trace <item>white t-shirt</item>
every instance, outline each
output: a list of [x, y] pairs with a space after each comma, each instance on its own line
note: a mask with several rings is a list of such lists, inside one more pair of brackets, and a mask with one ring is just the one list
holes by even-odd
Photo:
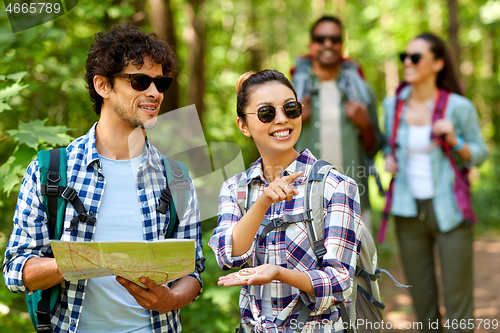
[[[143, 241], [143, 224], [136, 182], [137, 167], [144, 156], [137, 157], [131, 160], [113, 160], [100, 156], [102, 171], [105, 178], [105, 187], [99, 208], [93, 241]], [[83, 307], [77, 330], [78, 333], [119, 332], [152, 333], [150, 311], [142, 308], [123, 286], [116, 281], [114, 276], [89, 279], [85, 291], [85, 298], [83, 302]]]
[[407, 175], [410, 189], [414, 198], [419, 199], [428, 199], [434, 197], [432, 175], [431, 158], [429, 153], [432, 148], [430, 139], [431, 131], [431, 125], [419, 126], [409, 125], [407, 167]]
[[335, 80], [329, 81], [322, 81], [319, 93], [320, 103], [320, 125], [321, 159], [325, 160], [331, 163], [339, 169], [343, 166], [343, 157], [341, 135], [341, 111], [340, 107], [341, 99], [341, 95]]

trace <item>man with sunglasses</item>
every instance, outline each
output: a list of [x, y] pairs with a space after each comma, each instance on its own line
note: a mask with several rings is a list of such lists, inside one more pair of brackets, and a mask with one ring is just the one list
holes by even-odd
[[375, 171], [372, 158], [379, 149], [381, 138], [377, 117], [377, 104], [373, 91], [364, 80], [360, 69], [356, 63], [342, 58], [342, 24], [338, 18], [331, 16], [323, 16], [314, 23], [310, 31], [309, 55], [296, 58], [296, 66], [292, 71], [292, 82], [303, 105], [303, 125], [301, 135], [296, 145], [298, 151], [308, 148], [318, 158], [329, 161], [342, 173], [352, 178], [358, 183], [363, 220], [370, 231], [370, 205], [368, 193], [368, 176]]
[[[175, 55], [167, 43], [135, 27], [124, 25], [97, 34], [88, 54], [86, 79], [94, 110], [99, 116], [99, 120], [87, 134], [75, 140], [66, 149], [68, 184], [74, 189], [91, 217], [79, 220], [76, 230], [64, 230], [61, 240], [69, 241], [152, 241], [164, 238], [170, 218], [169, 214], [161, 214], [156, 211], [158, 199], [166, 185], [165, 172], [160, 153], [146, 140], [145, 129], [155, 126], [163, 95], [172, 82], [171, 75], [176, 67]], [[204, 260], [202, 252], [199, 207], [192, 179], [188, 180], [189, 194], [184, 213], [178, 216], [179, 222], [172, 237], [195, 240], [196, 261], [193, 273], [166, 285], [158, 285], [146, 278], [141, 278], [144, 288], [120, 277], [103, 277], [73, 282], [65, 281], [51, 255], [46, 209], [40, 191], [40, 178], [39, 163], [37, 159], [30, 164], [22, 183], [14, 219], [14, 228], [7, 247], [4, 265], [4, 278], [10, 291], [26, 293], [61, 285], [59, 300], [50, 317], [54, 332], [181, 332], [180, 309], [196, 299], [201, 291], [201, 274], [204, 269]], [[65, 213], [65, 229], [76, 214], [74, 207], [68, 203]]]

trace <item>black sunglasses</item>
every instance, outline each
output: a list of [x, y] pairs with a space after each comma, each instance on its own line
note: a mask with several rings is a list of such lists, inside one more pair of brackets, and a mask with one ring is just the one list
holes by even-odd
[[404, 53], [400, 53], [399, 57], [400, 57], [401, 62], [405, 63], [404, 62], [407, 57], [410, 57], [411, 62], [416, 65], [419, 61], [423, 55], [420, 53], [409, 54], [405, 52]]
[[[256, 114], [261, 122], [266, 123], [271, 123], [275, 119], [276, 113], [276, 107], [270, 105], [266, 105], [259, 108], [256, 113], [244, 113], [247, 114]], [[295, 101], [291, 101], [286, 103], [282, 107], [286, 116], [290, 119], [295, 119], [302, 115], [302, 106], [299, 102]]]
[[126, 78], [130, 79], [131, 87], [135, 90], [139, 91], [143, 91], [147, 90], [150, 86], [153, 81], [158, 92], [162, 93], [166, 92], [169, 88], [173, 81], [172, 77], [164, 76], [158, 76], [154, 78], [148, 75], [140, 73], [131, 74], [125, 73], [117, 73], [113, 75], [115, 77]]
[[312, 37], [312, 41], [316, 43], [322, 44], [328, 39], [330, 40], [332, 44], [337, 44], [342, 42], [342, 36], [340, 35], [332, 35], [328, 36], [322, 35], [315, 35], [313, 36]]

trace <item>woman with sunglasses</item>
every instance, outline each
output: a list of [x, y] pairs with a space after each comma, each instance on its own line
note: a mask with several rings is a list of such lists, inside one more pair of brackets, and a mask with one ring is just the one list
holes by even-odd
[[400, 55], [404, 69], [404, 82], [397, 91], [396, 97], [388, 98], [383, 102], [385, 113], [385, 126], [390, 146], [384, 147], [386, 170], [395, 175], [392, 185], [392, 202], [388, 199], [388, 206], [395, 217], [397, 234], [404, 268], [408, 284], [412, 284], [411, 294], [418, 319], [422, 324], [421, 332], [442, 331], [434, 258], [438, 251], [447, 321], [453, 332], [473, 332], [473, 292], [472, 247], [473, 237], [471, 224], [466, 215], [459, 207], [455, 197], [454, 185], [460, 168], [478, 165], [487, 157], [487, 150], [483, 141], [476, 111], [471, 101], [462, 96], [461, 86], [453, 69], [450, 54], [444, 42], [434, 35], [427, 33], [418, 36], [407, 45], [406, 52]]
[[[237, 86], [237, 126], [244, 135], [253, 139], [261, 156], [248, 170], [229, 179], [223, 184], [219, 199], [218, 224], [208, 245], [214, 250], [219, 265], [225, 270], [246, 266], [254, 267], [254, 272], [248, 279], [234, 273], [221, 277], [218, 284], [224, 286], [243, 285], [240, 296], [241, 332], [291, 332], [304, 327], [303, 332], [340, 332], [338, 304], [350, 296], [361, 233], [359, 196], [356, 182], [332, 169], [327, 177], [324, 195], [325, 229], [325, 247], [327, 251], [319, 270], [314, 251], [310, 246], [305, 222], [277, 226], [268, 233], [263, 232], [265, 222], [276, 221], [286, 215], [304, 213], [305, 180], [316, 159], [307, 149], [299, 153], [293, 148], [301, 132], [302, 118], [302, 107], [290, 82], [282, 73], [271, 70], [264, 70], [257, 73], [247, 73], [241, 76]], [[238, 203], [242, 186], [250, 202], [249, 208], [244, 215]], [[305, 320], [301, 323], [299, 313], [305, 314]]]

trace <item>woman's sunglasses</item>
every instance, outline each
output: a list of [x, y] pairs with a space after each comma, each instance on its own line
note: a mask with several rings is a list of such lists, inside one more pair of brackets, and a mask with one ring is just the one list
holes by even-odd
[[117, 73], [113, 75], [115, 77], [126, 78], [130, 79], [131, 87], [135, 90], [139, 91], [143, 91], [147, 90], [150, 86], [153, 81], [158, 92], [162, 93], [166, 92], [169, 88], [173, 81], [172, 77], [164, 76], [158, 76], [154, 78], [148, 75], [140, 73], [131, 74], [125, 73]]
[[[259, 108], [256, 113], [245, 113], [248, 114], [256, 114], [261, 122], [266, 123], [271, 123], [275, 119], [276, 115], [276, 107], [270, 105], [266, 105]], [[282, 107], [286, 116], [290, 119], [295, 119], [302, 115], [302, 106], [299, 102], [295, 101], [291, 101], [283, 105]]]
[[400, 57], [401, 62], [405, 63], [404, 62], [407, 57], [410, 57], [411, 62], [416, 65], [418, 63], [422, 56], [422, 54], [420, 53], [409, 54], [405, 52], [406, 53], [400, 53], [399, 57]]

